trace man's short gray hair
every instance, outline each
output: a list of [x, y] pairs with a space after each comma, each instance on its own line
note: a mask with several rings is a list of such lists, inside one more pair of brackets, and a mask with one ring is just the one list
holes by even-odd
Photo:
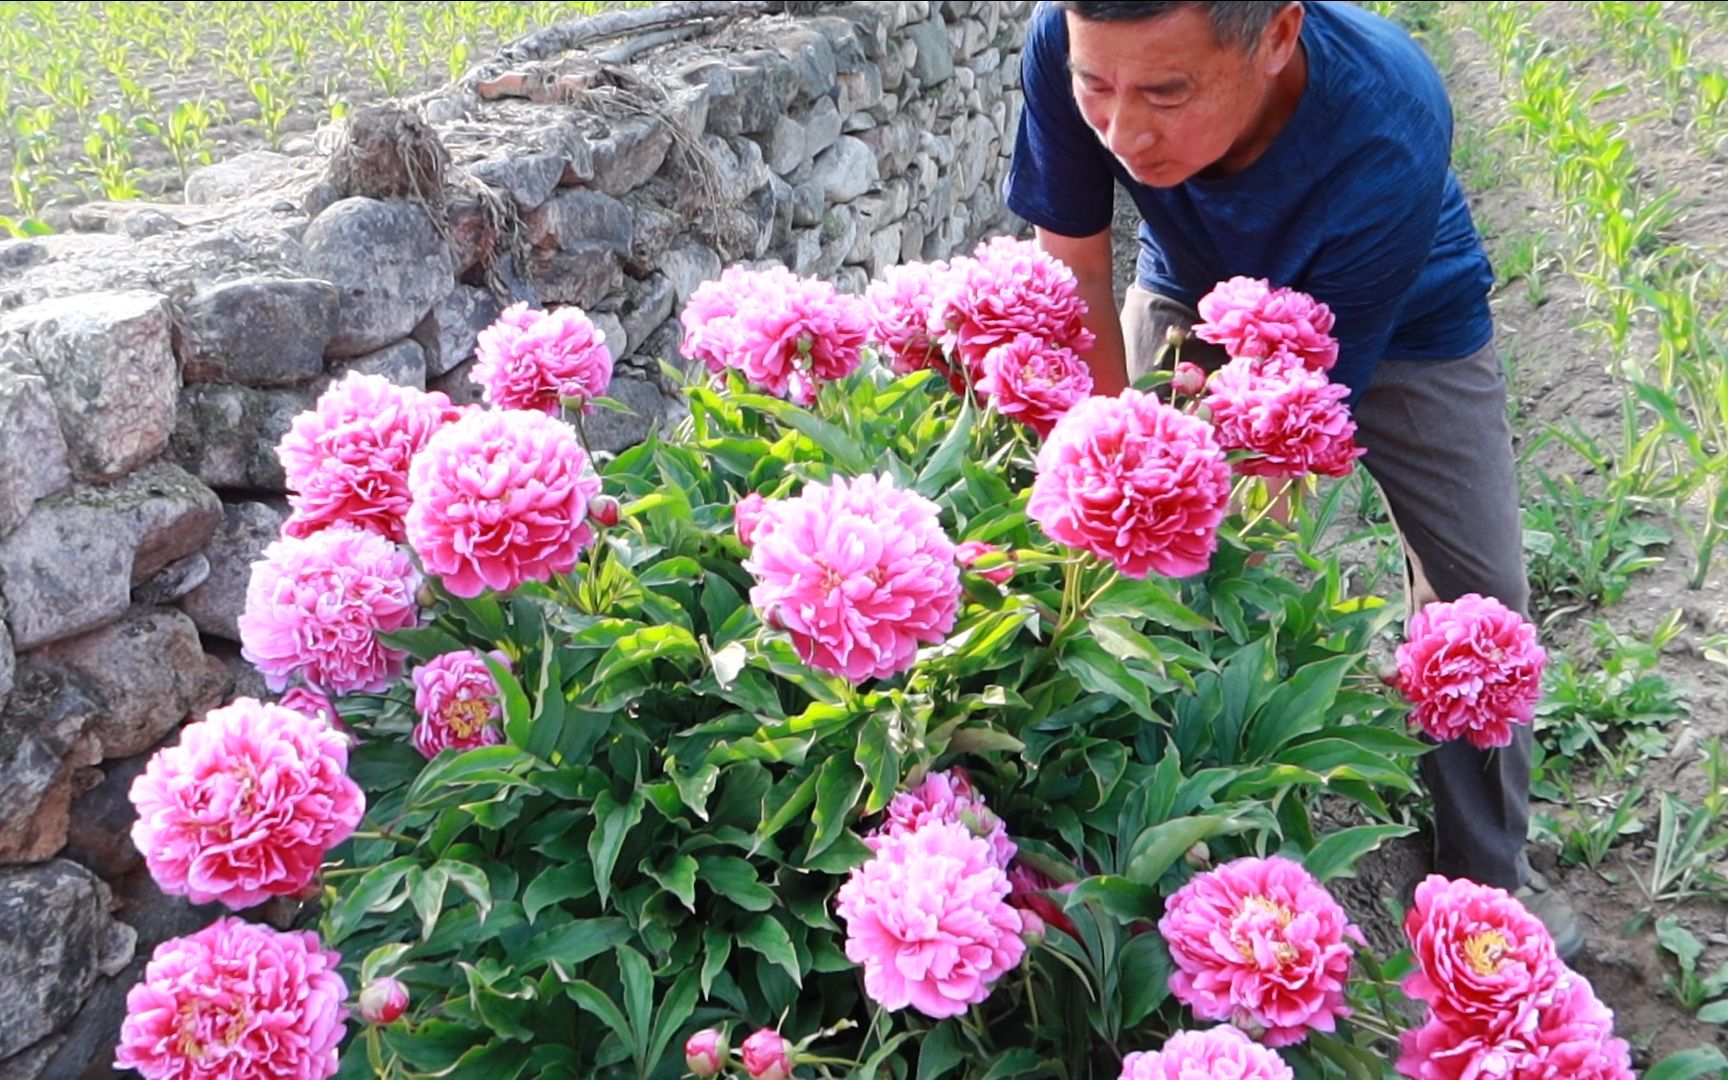
[[1156, 18], [1182, 8], [1200, 9], [1208, 18], [1214, 39], [1222, 47], [1235, 47], [1247, 52], [1257, 46], [1271, 19], [1292, 0], [1058, 0], [1058, 7], [1083, 19], [1102, 22], [1124, 22]]

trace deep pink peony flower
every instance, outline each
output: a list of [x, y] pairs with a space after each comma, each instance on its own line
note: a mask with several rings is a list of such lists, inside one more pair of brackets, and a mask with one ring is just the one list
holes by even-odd
[[592, 411], [591, 400], [604, 395], [612, 379], [614, 361], [603, 334], [579, 308], [568, 306], [549, 311], [530, 309], [525, 301], [507, 307], [492, 325], [478, 333], [476, 359], [469, 379], [482, 387], [486, 400], [496, 408], [539, 411], [555, 417], [561, 413], [564, 399], [581, 399], [584, 411]]
[[360, 1015], [368, 1024], [387, 1025], [395, 1022], [406, 1010], [409, 1003], [409, 996], [405, 986], [397, 979], [386, 976], [373, 979], [364, 986], [358, 996], [357, 1005]]
[[336, 522], [347, 522], [399, 542], [404, 538], [403, 518], [409, 506], [407, 475], [410, 461], [436, 430], [463, 414], [443, 393], [396, 386], [381, 376], [351, 373], [321, 394], [313, 409], [297, 415], [275, 451], [284, 468], [288, 498], [294, 511], [283, 527], [284, 535], [303, 538]]
[[746, 547], [753, 547], [759, 530], [763, 522], [763, 512], [768, 503], [759, 493], [751, 492], [739, 499], [734, 507], [735, 530], [738, 539]]
[[1002, 414], [1023, 422], [1042, 437], [1047, 436], [1058, 420], [1075, 404], [1091, 394], [1093, 383], [1090, 369], [1084, 360], [1069, 349], [1051, 346], [1039, 338], [1028, 334], [1019, 334], [1010, 341], [989, 351], [983, 359], [978, 393], [993, 403]]
[[310, 718], [319, 719], [341, 731], [340, 717], [329, 697], [320, 691], [301, 686], [294, 686], [282, 693], [276, 703], [281, 707], [290, 709]]
[[1406, 642], [1397, 648], [1398, 686], [1413, 706], [1412, 718], [1429, 735], [1440, 742], [1462, 737], [1481, 750], [1510, 744], [1514, 725], [1531, 724], [1547, 654], [1537, 642], [1534, 627], [1495, 599], [1470, 593], [1455, 601], [1429, 603], [1410, 620]]
[[407, 518], [407, 537], [428, 572], [438, 575], [451, 594], [468, 599], [487, 589], [506, 591], [530, 581], [543, 581], [573, 568], [593, 533], [587, 522], [588, 504], [602, 486], [571, 428], [543, 413], [510, 410], [474, 413], [438, 432], [410, 467], [411, 506]]
[[1335, 365], [1339, 346], [1331, 334], [1335, 318], [1328, 307], [1304, 293], [1286, 288], [1272, 288], [1266, 280], [1237, 276], [1221, 283], [1199, 301], [1198, 309], [1203, 321], [1194, 326], [1194, 334], [1203, 340], [1222, 346], [1231, 357], [1268, 358], [1284, 354], [1315, 370], [1325, 372]]
[[878, 838], [874, 857], [857, 867], [836, 894], [836, 910], [847, 924], [846, 956], [863, 967], [866, 995], [889, 1011], [911, 1006], [933, 1019], [956, 1015], [989, 996], [992, 982], [1019, 963], [1024, 953], [1019, 912], [1006, 902], [1011, 886], [987, 843], [958, 822], [932, 821], [913, 831]]
[[[1013, 554], [991, 543], [979, 541], [964, 541], [956, 546], [956, 561], [962, 568], [971, 569], [979, 576], [997, 585], [1005, 585], [1015, 574], [1015, 563]], [[985, 569], [974, 569], [975, 564], [988, 556], [1005, 556], [1005, 559]]]
[[[963, 768], [955, 767], [949, 770], [928, 773], [916, 787], [896, 794], [886, 808], [886, 819], [872, 837], [897, 836], [914, 831], [932, 822], [950, 822], [962, 824], [971, 834], [987, 840], [995, 864], [1006, 870], [1018, 851], [1000, 818], [990, 810]], [[866, 839], [873, 846], [879, 846], [880, 839]]]
[[257, 668], [272, 691], [282, 691], [295, 676], [330, 694], [384, 691], [401, 670], [406, 653], [379, 642], [377, 634], [411, 627], [418, 621], [416, 594], [420, 579], [407, 553], [380, 535], [340, 524], [303, 538], [285, 538], [270, 544], [252, 568], [244, 610], [238, 620], [243, 656]]
[[115, 1060], [116, 1069], [135, 1069], [147, 1080], [321, 1080], [338, 1071], [338, 1046], [344, 1034], [344, 1003], [348, 990], [338, 971], [340, 954], [323, 948], [313, 932], [283, 932], [227, 916], [194, 935], [168, 940], [155, 948], [142, 980], [130, 990]]
[[164, 893], [187, 896], [194, 904], [218, 901], [235, 911], [274, 897], [300, 893], [318, 873], [325, 853], [351, 835], [364, 815], [365, 799], [359, 787], [347, 776], [348, 740], [325, 722], [276, 705], [242, 697], [183, 729], [178, 744], [157, 751], [129, 789], [137, 814], [131, 838]]
[[897, 489], [890, 480], [867, 475], [853, 480], [835, 478], [830, 484], [808, 483], [799, 497], [767, 501], [757, 522], [753, 549], [743, 565], [757, 579], [749, 598], [767, 625], [788, 631], [800, 657], [813, 668], [857, 682], [894, 675], [912, 665], [919, 645], [940, 642], [952, 627], [959, 607], [960, 586], [953, 543], [941, 529], [935, 505], [916, 493]]
[[685, 331], [682, 349], [687, 357], [702, 360], [712, 373], [737, 368], [753, 385], [773, 395], [807, 405], [814, 403], [820, 384], [845, 377], [858, 367], [868, 335], [868, 312], [861, 298], [843, 294], [828, 282], [796, 276], [782, 266], [754, 272], [735, 265], [724, 271], [719, 279], [702, 283], [692, 294], [680, 319]]
[[[415, 709], [420, 718], [412, 733], [415, 748], [430, 760], [446, 749], [464, 750], [502, 743], [503, 702], [497, 683], [478, 651], [464, 650], [436, 656], [414, 670]], [[507, 667], [511, 666], [507, 654], [495, 650], [489, 655]]]
[[1208, 424], [1158, 401], [1154, 396], [1130, 389], [1115, 397], [1091, 397], [1077, 404], [1055, 426], [1036, 458], [1036, 476], [1026, 511], [1052, 539], [1111, 561], [1125, 574], [1139, 578], [1153, 572], [1177, 577], [1205, 571], [1216, 545], [1216, 531], [1228, 508], [1231, 472]]
[[864, 294], [870, 322], [870, 340], [880, 347], [891, 370], [899, 376], [926, 368], [934, 368], [947, 376], [947, 368], [940, 343], [930, 329], [931, 307], [949, 265], [939, 261], [930, 263], [911, 263], [885, 268], [880, 279], [871, 283]]
[[707, 1028], [699, 1031], [688, 1038], [685, 1048], [685, 1058], [688, 1071], [700, 1078], [708, 1078], [720, 1075], [727, 1067], [730, 1059], [729, 1050], [725, 1033], [719, 1029]]
[[754, 1080], [787, 1080], [792, 1076], [791, 1046], [780, 1034], [772, 1029], [762, 1028], [746, 1039], [741, 1048], [741, 1060], [747, 1074]]
[[1300, 477], [1311, 473], [1338, 477], [1349, 474], [1355, 459], [1366, 452], [1353, 441], [1356, 428], [1344, 403], [1349, 388], [1330, 382], [1324, 373], [1309, 369], [1294, 357], [1280, 356], [1265, 360], [1236, 358], [1211, 376], [1204, 401], [1220, 443], [1226, 451], [1245, 451], [1252, 455], [1235, 463], [1235, 471], [1249, 476]]
[[1330, 894], [1299, 863], [1280, 857], [1239, 859], [1197, 876], [1170, 898], [1158, 926], [1177, 968], [1170, 977], [1171, 992], [1200, 1018], [1228, 1021], [1257, 1035], [1269, 1047], [1302, 1041], [1309, 1029], [1333, 1032], [1338, 1017], [1351, 1015], [1345, 1003], [1345, 987], [1352, 956], [1350, 943], [1365, 944], [1365, 940]]
[[1079, 938], [1076, 926], [1063, 909], [1062, 904], [1049, 894], [1065, 895], [1075, 890], [1076, 882], [1059, 883], [1047, 875], [1024, 862], [1016, 861], [1006, 870], [1011, 889], [1008, 899], [1010, 904], [1025, 913], [1036, 914], [1047, 926], [1057, 929], [1071, 937]]
[[936, 287], [931, 306], [930, 327], [955, 365], [963, 365], [973, 385], [982, 380], [984, 359], [991, 350], [1010, 343], [1020, 334], [1028, 334], [1052, 347], [1083, 354], [1095, 340], [1082, 321], [1088, 305], [1079, 297], [1077, 279], [1064, 263], [1038, 248], [1034, 242], [1001, 235], [979, 245], [972, 257], [954, 259]]
[[1415, 890], [1413, 906], [1405, 913], [1404, 931], [1411, 943], [1416, 969], [1404, 980], [1403, 989], [1410, 996], [1424, 1001], [1444, 1024], [1485, 1027], [1506, 1015], [1522, 999], [1545, 990], [1565, 971], [1547, 929], [1504, 889], [1430, 874]]
[[1489, 1026], [1449, 1024], [1432, 1012], [1423, 1027], [1401, 1033], [1397, 1072], [1415, 1080], [1634, 1080], [1628, 1043], [1613, 1035], [1613, 1014], [1596, 997], [1587, 980], [1565, 968], [1549, 986], [1517, 1000]]
[[1159, 1051], [1129, 1053], [1124, 1059], [1120, 1080], [1294, 1080], [1294, 1073], [1275, 1051], [1259, 1044], [1234, 1027], [1223, 1025], [1203, 1030], [1184, 1030], [1173, 1033]]

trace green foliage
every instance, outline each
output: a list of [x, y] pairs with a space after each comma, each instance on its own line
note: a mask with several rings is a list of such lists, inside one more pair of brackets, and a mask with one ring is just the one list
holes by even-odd
[[1642, 759], [1663, 757], [1667, 750], [1666, 727], [1688, 714], [1683, 693], [1658, 672], [1662, 650], [1681, 630], [1682, 613], [1675, 611], [1645, 639], [1620, 633], [1601, 619], [1591, 624], [1595, 651], [1582, 666], [1565, 655], [1556, 656], [1548, 668], [1543, 695], [1536, 708], [1536, 735], [1550, 754], [1574, 763], [1580, 761], [1587, 749], [1621, 775], [1635, 775]]

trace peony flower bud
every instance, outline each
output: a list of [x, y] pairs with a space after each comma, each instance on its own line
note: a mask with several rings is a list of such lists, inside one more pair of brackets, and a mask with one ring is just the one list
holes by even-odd
[[620, 519], [620, 504], [615, 497], [600, 493], [590, 500], [588, 511], [589, 520], [602, 527], [608, 528], [616, 526]]
[[697, 1032], [686, 1041], [685, 1058], [689, 1071], [697, 1077], [706, 1078], [717, 1076], [726, 1068], [729, 1060], [729, 1048], [724, 1031], [708, 1028]]
[[1036, 913], [1030, 910], [1020, 910], [1020, 916], [1022, 924], [1021, 935], [1022, 940], [1028, 948], [1035, 948], [1044, 942], [1046, 935], [1046, 925], [1043, 919]]
[[1015, 568], [1013, 556], [994, 544], [978, 541], [964, 541], [956, 546], [956, 561], [963, 568], [972, 569], [974, 564], [988, 556], [1006, 556], [1003, 560], [986, 568], [971, 571], [993, 584], [1004, 585], [1014, 576]]
[[763, 1028], [751, 1035], [743, 1044], [741, 1055], [745, 1070], [752, 1080], [789, 1080], [792, 1073], [791, 1048], [784, 1038], [774, 1029]]
[[1185, 344], [1189, 336], [1188, 329], [1180, 325], [1172, 325], [1167, 328], [1165, 338], [1167, 345], [1174, 348], [1179, 348]]
[[753, 547], [767, 501], [759, 494], [753, 492], [746, 495], [735, 504], [735, 525], [737, 538], [745, 547]]
[[1208, 378], [1207, 372], [1195, 363], [1184, 361], [1175, 366], [1172, 382], [1172, 389], [1176, 394], [1184, 396], [1196, 396], [1203, 392]]
[[358, 1005], [360, 1014], [366, 1022], [379, 1025], [387, 1025], [396, 1021], [406, 1009], [409, 1002], [407, 990], [399, 980], [387, 976], [374, 979], [364, 986], [359, 994]]
[[1189, 867], [1198, 870], [1207, 870], [1211, 864], [1211, 855], [1208, 845], [1203, 841], [1196, 841], [1187, 851], [1184, 856], [1184, 860]]

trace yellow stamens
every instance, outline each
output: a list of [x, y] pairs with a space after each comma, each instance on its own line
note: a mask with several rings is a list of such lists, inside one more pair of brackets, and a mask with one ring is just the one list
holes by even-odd
[[1479, 975], [1497, 974], [1509, 946], [1504, 936], [1498, 930], [1488, 930], [1468, 937], [1463, 944], [1464, 958], [1474, 972]]

